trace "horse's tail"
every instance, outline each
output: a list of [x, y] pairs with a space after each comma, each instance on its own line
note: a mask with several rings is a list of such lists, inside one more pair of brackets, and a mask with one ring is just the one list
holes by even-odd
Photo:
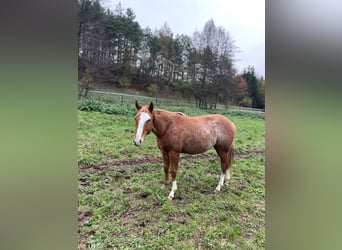
[[232, 166], [234, 159], [234, 145], [233, 142], [228, 152], [228, 168], [229, 170]]

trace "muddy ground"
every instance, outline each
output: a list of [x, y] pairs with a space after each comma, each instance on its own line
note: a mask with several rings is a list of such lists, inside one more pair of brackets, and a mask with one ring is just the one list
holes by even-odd
[[[87, 173], [94, 174], [99, 173], [102, 171], [106, 171], [117, 168], [122, 169], [122, 173], [116, 177], [119, 179], [121, 178], [128, 179], [131, 177], [125, 174], [125, 168], [130, 168], [138, 165], [147, 164], [163, 164], [162, 157], [147, 157], [145, 158], [136, 159], [120, 160], [114, 160], [108, 164], [102, 164], [91, 166], [87, 166], [79, 165], [78, 167], [79, 173]], [[78, 232], [79, 236], [78, 249], [87, 249], [87, 242], [90, 236], [95, 233], [95, 231], [85, 232], [82, 229], [85, 223], [93, 214], [89, 211], [83, 213], [79, 211], [78, 214]], [[213, 159], [219, 159], [215, 153], [211, 153], [209, 154], [185, 155], [181, 155], [181, 160]], [[136, 214], [133, 207], [122, 214], [122, 224], [128, 223], [136, 218]], [[264, 151], [256, 151], [247, 152], [235, 153], [234, 158], [246, 158], [264, 155]], [[80, 185], [88, 186], [90, 180], [86, 177], [80, 177], [79, 180]], [[142, 199], [146, 198], [151, 194], [147, 193], [141, 193], [140, 196]], [[236, 188], [244, 189], [248, 183], [245, 183]], [[211, 193], [211, 190], [200, 190], [200, 192]], [[127, 190], [128, 195], [132, 190]], [[182, 216], [177, 219], [182, 221]], [[141, 225], [139, 226], [143, 227], [146, 225]]]
[[[88, 173], [95, 173], [102, 170], [110, 170], [119, 167], [133, 167], [137, 165], [148, 164], [146, 163], [153, 164], [158, 164], [158, 163], [162, 164], [163, 162], [162, 157], [147, 157], [143, 158], [136, 159], [120, 160], [114, 160], [110, 163], [108, 164], [102, 164], [90, 166], [79, 165], [78, 168], [79, 172]], [[218, 156], [214, 153], [210, 153], [212, 154], [207, 154], [185, 155], [187, 154], [181, 155], [181, 159], [188, 160], [195, 159], [205, 159], [218, 158]], [[237, 158], [248, 158], [254, 156], [259, 156], [264, 155], [264, 151], [260, 151], [256, 150], [257, 151], [253, 151], [245, 152], [235, 153], [234, 157]]]

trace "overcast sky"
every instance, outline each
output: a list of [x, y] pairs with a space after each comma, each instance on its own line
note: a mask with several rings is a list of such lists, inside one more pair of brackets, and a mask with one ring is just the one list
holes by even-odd
[[215, 25], [224, 27], [231, 35], [235, 41], [235, 45], [238, 46], [240, 52], [235, 55], [236, 61], [236, 67], [240, 73], [249, 65], [253, 65], [258, 76], [265, 76], [265, 0], [103, 0], [102, 3], [105, 7], [114, 10], [114, 7], [120, 2], [124, 9], [130, 8], [136, 13], [136, 19], [142, 28], [149, 26], [152, 30], [159, 28], [166, 22], [174, 34], [185, 34], [191, 37], [195, 31], [202, 31], [204, 25], [208, 20], [213, 19]]

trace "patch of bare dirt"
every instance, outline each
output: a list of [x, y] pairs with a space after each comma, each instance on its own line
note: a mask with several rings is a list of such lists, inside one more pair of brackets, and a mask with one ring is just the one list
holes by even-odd
[[87, 219], [93, 215], [93, 213], [89, 211], [83, 212], [78, 211], [78, 231], [79, 239], [78, 248], [79, 250], [88, 249], [87, 244], [87, 239], [92, 235], [96, 233], [94, 232], [96, 231], [92, 230], [89, 232], [85, 232], [82, 230], [82, 226], [83, 226]]
[[[148, 163], [149, 164], [158, 164], [158, 163], [162, 164], [162, 160], [161, 156], [159, 157], [148, 157], [135, 159], [121, 160], [115, 160], [110, 163], [106, 164], [101, 164], [89, 167], [90, 166], [79, 165], [78, 168], [79, 172], [88, 173], [92, 173], [97, 172], [103, 170], [109, 170], [120, 167], [132, 167], [134, 166]], [[198, 159], [207, 159], [215, 158], [219, 157], [215, 154], [205, 154], [189, 155], [183, 154], [185, 155], [181, 155], [181, 160]], [[235, 153], [234, 157], [237, 158], [248, 158], [252, 156], [259, 156], [264, 155], [264, 151], [258, 150], [254, 150], [256, 151], [252, 151]]]
[[125, 211], [121, 214], [121, 224], [124, 225], [130, 224], [134, 222], [136, 219], [137, 218], [136, 211], [133, 210], [133, 209], [129, 209]]

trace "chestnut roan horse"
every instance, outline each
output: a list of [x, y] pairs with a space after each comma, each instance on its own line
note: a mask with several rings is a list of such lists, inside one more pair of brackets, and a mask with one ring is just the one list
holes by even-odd
[[230, 178], [230, 169], [232, 165], [234, 152], [233, 143], [236, 130], [235, 124], [224, 116], [217, 114], [208, 115], [193, 117], [189, 117], [184, 114], [177, 112], [171, 112], [153, 108], [153, 101], [147, 106], [141, 106], [136, 100], [135, 105], [138, 112], [135, 117], [136, 125], [136, 130], [133, 142], [136, 146], [140, 146], [144, 142], [144, 137], [152, 131], [156, 135], [158, 147], [163, 155], [165, 179], [162, 188], [169, 184], [169, 169], [171, 169], [172, 183], [172, 188], [169, 194], [168, 198], [172, 200], [177, 189], [176, 177], [179, 163], [180, 153], [197, 154], [202, 153], [213, 147], [214, 147], [220, 159], [222, 173], [218, 184], [214, 192], [219, 192], [224, 184], [225, 178], [227, 186]]

